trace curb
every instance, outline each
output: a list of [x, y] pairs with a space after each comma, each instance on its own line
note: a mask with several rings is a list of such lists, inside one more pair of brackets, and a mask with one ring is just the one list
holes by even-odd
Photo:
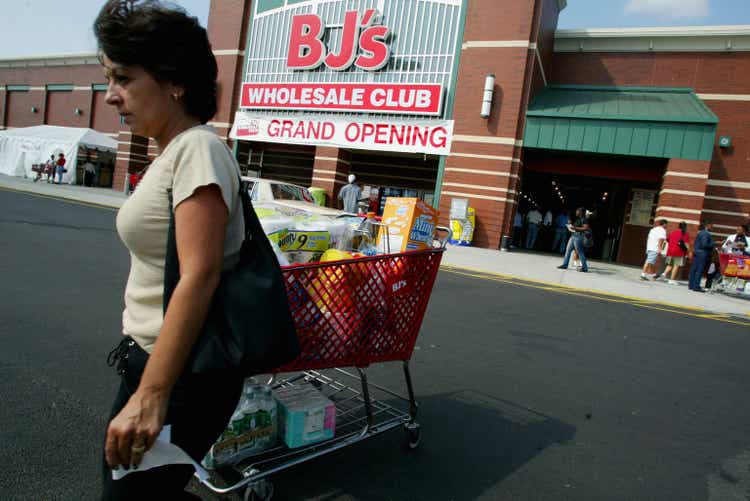
[[0, 189], [20, 193], [56, 200], [88, 206], [92, 206], [98, 208], [114, 209], [116, 210], [120, 208], [120, 206], [101, 202], [86, 201], [81, 199], [63, 195], [64, 194], [56, 195], [52, 195], [30, 190], [26, 190], [19, 188], [0, 185]]
[[[469, 267], [445, 264], [441, 264], [441, 267], [447, 271], [463, 271], [508, 280], [520, 282], [524, 283], [553, 288], [564, 291], [593, 294], [605, 298], [621, 299], [639, 303], [643, 305], [654, 306], [659, 306], [677, 309], [689, 314], [708, 318], [708, 315], [714, 316], [735, 317], [742, 319], [745, 317], [750, 317], [750, 312], [746, 312], [743, 317], [743, 314], [718, 313], [702, 308], [682, 305], [638, 297], [579, 287], [565, 285], [536, 279], [532, 279]], [[476, 278], [483, 278], [479, 276]]]

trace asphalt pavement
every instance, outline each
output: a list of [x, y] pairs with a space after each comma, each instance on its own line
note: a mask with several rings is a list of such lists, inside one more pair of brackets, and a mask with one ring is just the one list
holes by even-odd
[[[402, 433], [396, 430], [273, 477], [278, 500], [672, 500], [746, 500], [750, 491], [750, 405], [746, 397], [750, 370], [745, 358], [750, 348], [750, 321], [567, 289], [453, 269], [440, 272], [411, 364], [422, 427], [422, 443], [415, 452], [402, 449]], [[95, 499], [99, 498], [101, 438], [118, 379], [105, 362], [107, 353], [119, 340], [123, 292], [128, 270], [128, 255], [114, 231], [115, 211], [0, 190], [0, 445], [0, 489], [3, 499]], [[371, 380], [402, 389], [400, 367], [392, 364], [369, 368]], [[216, 499], [200, 487], [192, 486], [205, 499]]]

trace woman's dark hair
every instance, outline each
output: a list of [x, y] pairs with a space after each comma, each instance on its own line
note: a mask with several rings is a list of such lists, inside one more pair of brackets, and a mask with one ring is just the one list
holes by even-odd
[[685, 233], [687, 228], [687, 223], [683, 221], [684, 222], [680, 222], [678, 226], [682, 233]]
[[105, 55], [113, 62], [124, 65], [139, 65], [156, 80], [184, 87], [185, 91], [182, 101], [187, 113], [205, 124], [217, 112], [217, 64], [205, 29], [199, 25], [197, 18], [188, 16], [180, 7], [166, 4], [157, 0], [108, 0], [94, 22], [94, 32], [98, 42], [100, 56]]

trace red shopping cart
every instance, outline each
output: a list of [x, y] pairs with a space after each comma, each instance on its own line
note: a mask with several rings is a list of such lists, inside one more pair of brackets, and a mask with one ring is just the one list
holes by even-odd
[[721, 279], [716, 281], [712, 287], [712, 291], [739, 295], [744, 294], [746, 282], [750, 280], [750, 258], [746, 256], [729, 253], [719, 253], [720, 263], [719, 270]]
[[[215, 493], [222, 494], [245, 488], [245, 499], [270, 499], [274, 490], [267, 477], [280, 471], [400, 427], [405, 430], [405, 446], [414, 449], [420, 444], [421, 430], [417, 418], [417, 407], [409, 367], [409, 363], [437, 275], [450, 230], [440, 227], [445, 237], [435, 242], [435, 247], [425, 250], [287, 267], [282, 270], [302, 352], [294, 361], [273, 371], [268, 383], [274, 389], [312, 384], [336, 405], [335, 436], [331, 439], [294, 449], [281, 445], [251, 457], [231, 467], [218, 468], [204, 484]], [[407, 396], [368, 381], [366, 368], [374, 363], [402, 362]]]

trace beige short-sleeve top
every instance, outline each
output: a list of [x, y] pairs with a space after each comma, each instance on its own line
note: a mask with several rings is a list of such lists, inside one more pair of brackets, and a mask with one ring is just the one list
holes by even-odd
[[123, 334], [131, 336], [143, 349], [150, 353], [161, 329], [163, 321], [163, 292], [167, 234], [170, 218], [168, 190], [172, 188], [174, 208], [193, 194], [197, 188], [210, 185], [219, 186], [229, 214], [224, 245], [224, 269], [230, 269], [236, 262], [245, 231], [239, 194], [239, 167], [227, 145], [218, 137], [210, 126], [198, 126], [187, 130], [175, 137], [149, 167], [136, 189], [119, 210], [116, 221], [118, 234], [130, 252], [131, 266], [125, 291], [125, 308], [123, 314]]

